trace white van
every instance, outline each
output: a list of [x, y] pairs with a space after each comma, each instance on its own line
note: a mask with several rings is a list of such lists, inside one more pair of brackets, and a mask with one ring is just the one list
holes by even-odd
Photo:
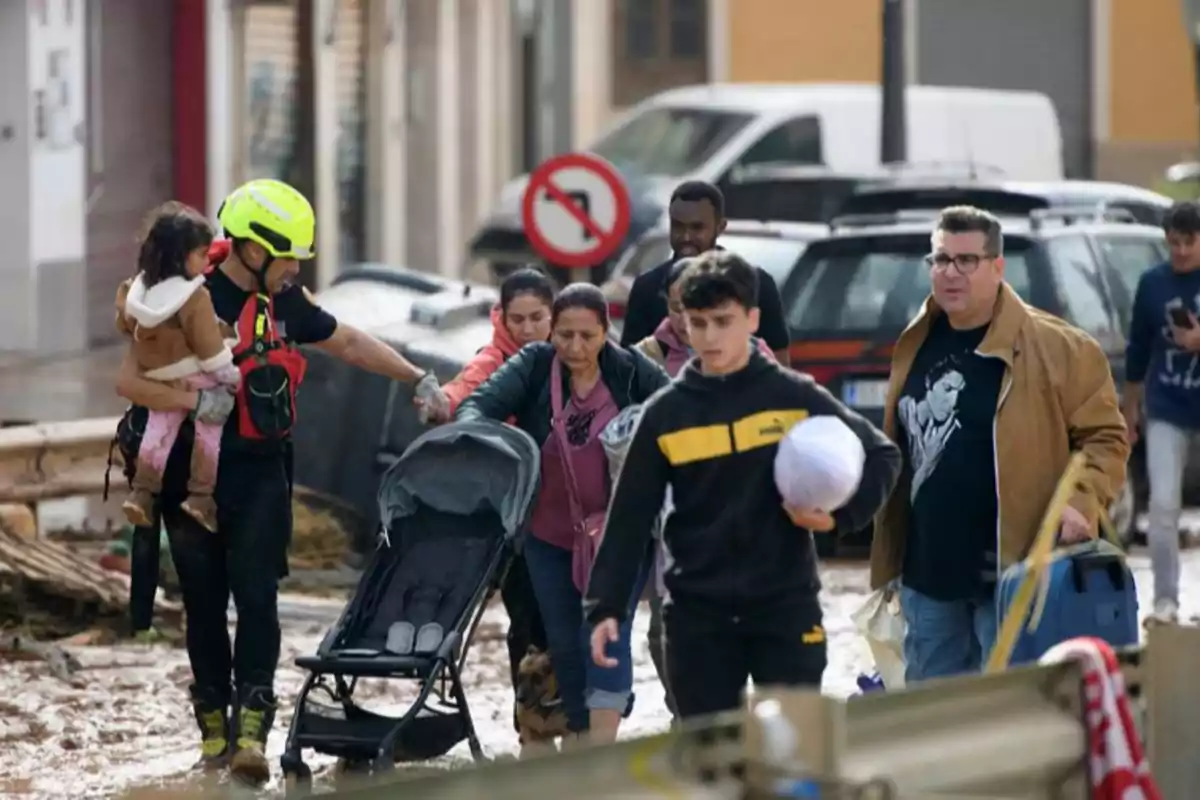
[[[776, 162], [822, 165], [836, 173], [869, 174], [880, 169], [881, 90], [878, 84], [715, 84], [684, 87], [657, 94], [620, 115], [602, 137], [586, 149], [610, 160], [628, 176], [636, 176], [633, 191], [665, 206], [674, 187], [686, 178], [726, 184], [735, 168]], [[907, 88], [907, 146], [909, 163], [977, 168], [992, 177], [1014, 180], [1057, 180], [1063, 178], [1061, 130], [1052, 101], [1043, 93], [984, 89], [911, 86]], [[498, 203], [471, 242], [471, 258], [512, 264], [537, 260], [521, 232], [519, 210], [527, 175], [506, 184]]]

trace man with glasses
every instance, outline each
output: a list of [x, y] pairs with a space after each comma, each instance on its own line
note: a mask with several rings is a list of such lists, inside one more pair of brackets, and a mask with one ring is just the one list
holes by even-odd
[[966, 206], [943, 209], [932, 235], [932, 252], [927, 258], [933, 294], [896, 343], [883, 429], [901, 448], [905, 464], [899, 485], [879, 517], [871, 553], [872, 588], [897, 587], [907, 627], [905, 649], [908, 682], [978, 670], [987, 659], [996, 634], [995, 586], [999, 572], [1026, 556], [1044, 512], [1073, 451], [1081, 450], [1088, 455], [1088, 469], [1062, 519], [1060, 542], [1075, 543], [1096, 536], [1100, 511], [1108, 506], [1124, 482], [1129, 445], [1107, 357], [1093, 338], [1060, 319], [1028, 307], [1004, 281], [1003, 238], [999, 221], [986, 211]]

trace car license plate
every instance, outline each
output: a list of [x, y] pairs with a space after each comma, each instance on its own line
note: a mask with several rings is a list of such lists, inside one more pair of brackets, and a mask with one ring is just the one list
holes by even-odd
[[844, 403], [853, 408], [877, 409], [885, 407], [888, 387], [888, 380], [848, 380], [843, 383], [842, 390], [842, 398]]

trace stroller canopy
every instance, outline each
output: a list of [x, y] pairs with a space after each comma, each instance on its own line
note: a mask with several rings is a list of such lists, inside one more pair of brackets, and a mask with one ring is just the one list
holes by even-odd
[[378, 495], [381, 521], [389, 528], [395, 520], [414, 514], [421, 503], [445, 513], [466, 515], [485, 509], [494, 510], [499, 516], [509, 539], [520, 533], [537, 493], [540, 474], [540, 451], [532, 437], [515, 427], [492, 421], [464, 421], [437, 427], [425, 433], [412, 442], [398, 461], [389, 468], [382, 479]]

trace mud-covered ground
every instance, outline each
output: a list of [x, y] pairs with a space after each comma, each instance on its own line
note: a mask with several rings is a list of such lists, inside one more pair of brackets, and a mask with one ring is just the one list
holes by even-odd
[[[84, 667], [69, 680], [56, 679], [41, 662], [0, 662], [0, 797], [53, 799], [111, 797], [135, 786], [183, 786], [193, 780], [189, 769], [197, 754], [197, 730], [185, 703], [190, 674], [184, 651], [166, 646], [129, 645], [70, 648]], [[467, 692], [484, 747], [490, 755], [515, 753], [517, 743], [511, 728], [511, 691], [507, 684], [503, 610], [497, 604], [488, 610], [466, 671]], [[823, 597], [830, 648], [830, 664], [825, 675], [825, 692], [844, 696], [855, 691], [855, 677], [870, 665], [866, 650], [854, 631], [849, 616], [866, 596], [866, 570], [851, 565], [825, 568]], [[311, 653], [343, 605], [339, 600], [286, 596], [281, 602], [285, 640], [276, 689], [283, 705], [268, 746], [276, 772], [292, 704], [305, 674], [291, 664], [296, 655]], [[636, 707], [622, 735], [637, 735], [663, 729], [668, 719], [644, 639], [648, 618], [644, 605], [636, 620], [635, 651]], [[378, 681], [361, 684], [358, 695], [371, 709], [400, 713], [415, 693], [411, 684]], [[1185, 553], [1182, 602], [1185, 618], [1200, 612], [1200, 552]], [[1143, 554], [1132, 557], [1143, 611], [1150, 606], [1151, 585], [1148, 561]], [[332, 783], [332, 759], [307, 753], [318, 787]], [[465, 743], [437, 763], [450, 767], [469, 762]], [[278, 775], [262, 796], [282, 795]]]

